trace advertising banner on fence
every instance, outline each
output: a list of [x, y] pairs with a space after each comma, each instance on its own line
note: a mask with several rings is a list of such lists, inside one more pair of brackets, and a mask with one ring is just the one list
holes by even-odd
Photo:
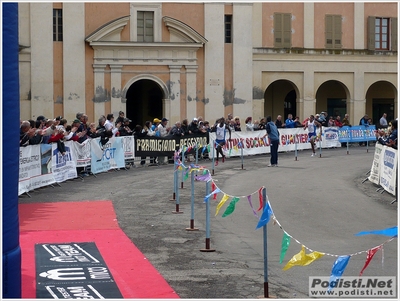
[[[241, 156], [243, 150], [243, 156], [259, 154], [270, 153], [270, 144], [267, 136], [265, 139], [262, 138], [266, 133], [265, 129], [260, 131], [254, 131], [232, 132], [231, 137], [231, 141], [228, 141], [229, 136], [227, 135], [226, 145], [224, 147], [224, 152], [229, 156]], [[293, 129], [279, 129], [280, 139], [279, 152], [301, 150], [306, 149], [310, 149], [311, 147], [308, 137], [308, 132], [302, 128], [295, 128]], [[317, 133], [318, 137], [316, 141], [316, 146], [321, 148], [332, 147], [340, 147], [338, 128], [330, 127], [328, 128], [323, 128], [321, 132], [318, 128]], [[211, 145], [214, 145], [215, 137], [215, 133], [210, 133], [210, 141]]]
[[135, 157], [134, 138], [134, 136], [123, 136], [122, 139], [122, 143], [124, 152], [124, 156], [125, 160], [132, 159]]
[[345, 126], [338, 128], [339, 142], [342, 143], [350, 142], [349, 143], [355, 142], [372, 141], [376, 141], [376, 137], [375, 135], [376, 129], [375, 125], [370, 125], [368, 126]]
[[74, 153], [74, 157], [76, 161], [76, 166], [78, 167], [82, 167], [89, 166], [91, 162], [91, 157], [90, 143], [91, 139], [86, 139], [84, 142], [80, 143], [72, 141], [67, 141], [65, 146], [69, 145]]
[[369, 174], [368, 180], [375, 184], [379, 185], [382, 162], [383, 156], [381, 155], [383, 150], [384, 146], [376, 142], [375, 147], [375, 151], [371, 169], [370, 172], [370, 176]]
[[385, 146], [381, 154], [382, 159], [381, 163], [382, 163], [380, 175], [380, 185], [388, 192], [394, 196], [396, 192], [396, 182], [397, 176], [396, 178], [397, 168], [397, 150], [390, 147]]
[[55, 181], [52, 170], [52, 144], [41, 144], [25, 147], [20, 147], [19, 185], [19, 195], [34, 189], [42, 187], [55, 183]]
[[96, 138], [91, 140], [91, 172], [95, 174], [98, 173], [107, 171], [113, 168], [121, 168], [125, 167], [124, 151], [122, 145], [122, 137], [112, 137], [104, 144], [101, 143], [100, 138]]
[[68, 143], [65, 143], [65, 148], [66, 152], [63, 156], [58, 149], [56, 143], [52, 143], [52, 160], [53, 174], [56, 182], [59, 183], [65, 181], [69, 179], [73, 179], [77, 177], [76, 162], [74, 157], [74, 153], [72, 150], [72, 142]]
[[178, 137], [172, 136], [162, 137], [141, 137], [135, 139], [135, 157], [146, 157], [165, 156], [172, 157], [175, 151], [184, 147], [189, 147], [192, 149], [188, 153], [193, 153], [195, 148], [199, 149], [204, 147], [208, 145], [209, 138], [207, 134], [194, 134], [186, 136]]

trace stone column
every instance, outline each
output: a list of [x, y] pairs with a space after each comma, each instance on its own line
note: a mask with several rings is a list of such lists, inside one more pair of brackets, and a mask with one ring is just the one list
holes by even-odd
[[[104, 102], [106, 101], [107, 97], [104, 85], [104, 73], [106, 65], [107, 64], [95, 64], [93, 65], [94, 71], [94, 97], [93, 102], [94, 100], [94, 120], [98, 120], [100, 116], [105, 114], [105, 107]], [[116, 115], [115, 118], [117, 117]]]
[[350, 121], [352, 125], [358, 125], [361, 118], [362, 117], [366, 114], [366, 102], [364, 84], [364, 73], [361, 71], [355, 71], [354, 74], [354, 89], [353, 94], [354, 98], [350, 100], [352, 104], [352, 106], [350, 106], [350, 110], [349, 114], [350, 118]]
[[316, 102], [314, 84], [314, 71], [310, 70], [305, 70], [303, 76], [303, 97], [300, 96], [300, 98], [298, 101], [300, 105], [303, 101], [302, 110], [301, 109], [299, 110], [303, 112], [303, 116], [298, 116], [303, 120], [308, 117], [312, 114], [314, 115], [316, 110]]
[[363, 49], [365, 48], [364, 43], [364, 33], [366, 21], [364, 18], [364, 3], [362, 2], [355, 2], [354, 5], [354, 49]]
[[252, 47], [248, 47], [248, 45], [252, 45], [252, 34], [248, 34], [252, 32], [252, 15], [253, 11], [252, 7], [252, 3], [233, 3], [232, 31], [233, 33], [233, 86], [234, 90], [233, 113], [243, 116], [252, 116], [257, 119], [259, 116], [253, 116], [252, 94], [253, 58]]
[[119, 115], [119, 111], [123, 111], [124, 112], [126, 117], [126, 102], [122, 104], [122, 100], [121, 95], [122, 97], [121, 77], [122, 65], [111, 65], [111, 98], [111, 112], [115, 115], [113, 116], [117, 116]]
[[50, 3], [31, 3], [30, 6], [31, 17], [30, 21], [31, 37], [31, 76], [31, 107], [32, 107], [31, 114], [32, 114], [31, 118], [35, 120], [40, 114], [48, 118], [54, 118], [54, 102], [53, 87], [54, 83], [53, 76], [53, 42], [51, 37], [53, 36], [53, 27], [50, 25], [53, 21], [53, 4], [49, 2]]
[[85, 44], [81, 41], [85, 40], [85, 3], [71, 3], [65, 2], [63, 5], [63, 85], [63, 100], [64, 116], [69, 122], [76, 118], [76, 112], [86, 112], [85, 80]]
[[204, 72], [204, 92], [205, 114], [204, 118], [212, 123], [218, 118], [224, 116], [223, 96], [224, 94], [224, 7], [225, 3], [210, 3], [206, 2], [204, 5], [204, 15], [207, 16], [207, 20], [204, 26], [204, 36], [207, 37], [208, 42], [204, 45], [205, 49]]
[[188, 120], [192, 120], [195, 117], [197, 117], [196, 102], [197, 104], [196, 91], [196, 86], [197, 72], [198, 66], [185, 66], [186, 68], [186, 93], [187, 97], [186, 102], [186, 118], [187, 116]]
[[182, 66], [180, 65], [171, 65], [169, 66], [170, 70], [169, 91], [170, 95], [169, 96], [171, 104], [170, 111], [170, 115], [162, 116], [170, 119], [169, 123], [170, 125], [180, 120], [180, 96], [181, 98], [180, 91], [180, 70]]
[[304, 8], [304, 14], [303, 18], [304, 22], [304, 48], [314, 48], [314, 3], [312, 2], [306, 2], [303, 4]]

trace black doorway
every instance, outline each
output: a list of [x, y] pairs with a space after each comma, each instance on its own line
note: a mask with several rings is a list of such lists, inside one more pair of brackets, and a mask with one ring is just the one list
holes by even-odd
[[131, 127], [135, 127], [137, 125], [143, 126], [147, 120], [151, 121], [155, 118], [162, 119], [163, 110], [162, 106], [163, 94], [161, 89], [158, 84], [150, 80], [145, 79], [134, 82], [129, 88], [126, 95], [126, 117], [132, 120]]

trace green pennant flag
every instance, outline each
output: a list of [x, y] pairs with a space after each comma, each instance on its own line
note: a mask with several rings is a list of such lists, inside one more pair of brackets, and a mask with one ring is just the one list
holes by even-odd
[[187, 170], [184, 176], [184, 181], [186, 181], [188, 179], [189, 175], [189, 170]]
[[210, 152], [210, 145], [207, 145], [207, 148], [209, 154]]
[[280, 263], [281, 265], [285, 256], [286, 252], [288, 249], [290, 242], [290, 238], [285, 231], [282, 240], [282, 245], [280, 257]]
[[203, 175], [206, 175], [208, 172], [208, 170], [206, 169], [203, 170]]
[[229, 204], [222, 216], [223, 217], [225, 217], [233, 213], [234, 212], [236, 203], [241, 199], [238, 197], [234, 197]]

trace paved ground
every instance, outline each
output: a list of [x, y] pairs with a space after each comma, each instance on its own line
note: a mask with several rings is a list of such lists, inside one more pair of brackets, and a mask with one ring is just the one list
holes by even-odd
[[[190, 195], [190, 178], [184, 182], [184, 188], [179, 190], [181, 214], [172, 214], [176, 209], [175, 202], [169, 200], [173, 197], [173, 164], [157, 167], [145, 167], [106, 173], [65, 182], [58, 186], [39, 189], [31, 193], [32, 199], [24, 195], [19, 198], [20, 203], [89, 200], [112, 200], [115, 208], [120, 226], [134, 243], [160, 272], [181, 298], [257, 298], [264, 294], [263, 285], [264, 281], [262, 229], [255, 230], [257, 220], [253, 215], [247, 199], [243, 198], [237, 203], [235, 212], [226, 218], [221, 217], [226, 207], [222, 208], [219, 215], [214, 217], [217, 201], [211, 200], [211, 247], [216, 252], [200, 252], [205, 246], [205, 182], [195, 182], [195, 225], [200, 231], [187, 231], [191, 218]], [[374, 235], [355, 237], [354, 233], [365, 230], [382, 229], [397, 225], [397, 203], [390, 204], [394, 197], [386, 193], [380, 194], [375, 191], [377, 187], [368, 181], [362, 183], [371, 167], [374, 149], [357, 146], [350, 147], [350, 154], [343, 148], [322, 150], [322, 157], [311, 158], [309, 150], [300, 151], [296, 162], [293, 153], [279, 153], [279, 167], [265, 167], [269, 162], [269, 155], [245, 157], [243, 170], [240, 158], [230, 158], [216, 167], [213, 178], [221, 190], [230, 196], [247, 196], [264, 186], [276, 217], [286, 231], [303, 244], [316, 251], [340, 255], [344, 255], [367, 250], [384, 242], [386, 237]], [[281, 298], [308, 298], [308, 276], [329, 276], [335, 257], [326, 256], [306, 267], [295, 267], [283, 272], [279, 259], [283, 231], [269, 222], [268, 227], [268, 254], [269, 294]], [[384, 266], [379, 252], [364, 272], [364, 276], [397, 276], [397, 239], [384, 245]], [[357, 276], [365, 262], [366, 254], [352, 256], [343, 276]], [[300, 251], [301, 246], [292, 240], [284, 262]], [[211, 170], [211, 160], [198, 162]], [[259, 195], [253, 194], [253, 204], [257, 207]]]

